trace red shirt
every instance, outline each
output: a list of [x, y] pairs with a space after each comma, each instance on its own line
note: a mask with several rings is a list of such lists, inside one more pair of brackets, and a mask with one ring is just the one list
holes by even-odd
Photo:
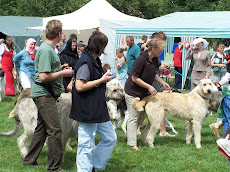
[[182, 50], [181, 50], [177, 47], [174, 52], [174, 66], [178, 67], [182, 67]]

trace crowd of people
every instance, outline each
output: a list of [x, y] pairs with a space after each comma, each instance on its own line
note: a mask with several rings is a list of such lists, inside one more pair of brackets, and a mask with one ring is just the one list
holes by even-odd
[[[144, 112], [138, 112], [132, 108], [132, 102], [135, 97], [143, 98], [149, 95], [154, 95], [164, 90], [170, 91], [171, 89], [168, 83], [160, 77], [160, 73], [163, 73], [173, 66], [161, 64], [160, 56], [163, 52], [166, 42], [167, 36], [162, 32], [153, 33], [149, 39], [145, 34], [139, 43], [135, 44], [133, 36], [126, 36], [127, 51], [123, 48], [118, 48], [114, 59], [115, 65], [115, 70], [112, 75], [109, 71], [112, 67], [108, 64], [102, 64], [99, 57], [103, 53], [108, 41], [107, 36], [98, 31], [93, 32], [88, 41], [87, 45], [83, 42], [77, 40], [77, 35], [71, 34], [68, 40], [65, 34], [62, 33], [62, 23], [57, 20], [52, 20], [47, 23], [46, 30], [46, 39], [37, 49], [37, 42], [32, 37], [25, 41], [25, 49], [16, 54], [12, 36], [7, 36], [5, 40], [0, 39], [0, 67], [5, 73], [5, 94], [15, 96], [16, 92], [14, 88], [12, 70], [16, 68], [19, 75], [19, 79], [23, 89], [31, 88], [31, 96], [38, 108], [38, 113], [37, 126], [34, 133], [28, 153], [23, 162], [24, 165], [37, 165], [37, 159], [47, 138], [48, 138], [48, 166], [47, 171], [62, 171], [61, 164], [62, 156], [61, 133], [60, 118], [57, 111], [56, 101], [64, 89], [64, 93], [72, 92], [72, 106], [70, 114], [70, 118], [79, 122], [78, 133], [77, 165], [78, 171], [95, 171], [95, 169], [103, 170], [108, 162], [117, 141], [117, 137], [110, 119], [106, 103], [105, 90], [106, 92], [106, 83], [113, 78], [117, 78], [124, 89], [125, 100], [129, 114], [127, 125], [127, 145], [131, 147], [135, 150], [139, 150], [137, 143], [137, 135], [141, 132], [137, 129], [143, 121], [145, 115]], [[228, 83], [230, 79], [229, 55], [224, 53], [225, 44], [219, 44], [217, 49], [213, 46], [213, 55], [207, 50], [208, 42], [202, 38], [196, 38], [188, 50], [185, 60], [193, 60], [193, 66], [191, 74], [191, 89], [195, 88], [200, 80], [204, 78], [212, 78], [217, 81], [216, 85], [219, 87]], [[226, 132], [229, 127], [230, 97], [230, 88], [225, 88], [222, 104], [219, 108], [225, 113], [217, 122], [209, 125], [219, 138], [219, 128], [223, 125]], [[179, 42], [177, 47], [174, 52], [174, 67], [177, 72], [175, 75], [174, 89], [181, 89], [182, 81], [182, 55], [183, 43]], [[166, 130], [164, 121], [163, 119], [159, 136], [171, 136]], [[99, 143], [95, 146], [95, 132], [101, 137]]]

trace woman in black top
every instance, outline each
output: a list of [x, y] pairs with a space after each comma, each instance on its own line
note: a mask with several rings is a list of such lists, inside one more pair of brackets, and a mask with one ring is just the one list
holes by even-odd
[[[67, 67], [71, 67], [73, 69], [75, 66], [78, 59], [79, 59], [77, 49], [77, 40], [75, 39], [70, 40], [72, 39], [68, 40], [67, 44], [64, 50], [60, 53], [59, 57], [63, 68]], [[72, 78], [73, 77], [63, 77], [63, 83], [66, 94], [67, 93], [70, 91], [67, 88], [67, 87], [70, 82]]]
[[143, 113], [140, 113], [134, 110], [131, 104], [133, 99], [138, 96], [141, 99], [149, 95], [153, 95], [157, 94], [157, 93], [156, 89], [152, 86], [152, 84], [154, 80], [161, 84], [166, 90], [170, 90], [170, 86], [157, 75], [156, 72], [158, 68], [158, 59], [163, 50], [166, 41], [159, 38], [155, 38], [150, 41], [148, 46], [148, 50], [141, 52], [140, 56], [136, 59], [133, 66], [132, 71], [125, 85], [125, 98], [129, 114], [129, 116], [127, 124], [127, 144], [136, 150], [140, 150], [137, 146], [137, 129], [138, 123], [142, 119]]
[[[88, 45], [84, 50], [81, 57], [76, 64], [74, 73], [76, 80], [72, 90], [72, 106], [70, 116], [73, 120], [79, 121], [78, 134], [77, 164], [78, 171], [91, 171], [95, 169], [104, 170], [107, 163], [111, 155], [116, 143], [117, 137], [110, 119], [107, 108], [105, 95], [106, 83], [107, 81], [111, 80], [112, 76], [107, 73], [104, 74], [99, 57], [103, 52], [108, 42], [108, 38], [101, 32], [95, 31], [89, 39]], [[95, 146], [95, 134], [97, 132], [101, 139], [99, 143]]]

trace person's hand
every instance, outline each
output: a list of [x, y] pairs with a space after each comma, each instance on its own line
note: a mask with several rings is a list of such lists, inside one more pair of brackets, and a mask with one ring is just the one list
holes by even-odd
[[213, 81], [213, 82], [216, 87], [220, 87], [219, 83], [217, 82], [219, 81]]
[[165, 82], [161, 85], [164, 87], [164, 90], [171, 91], [171, 87]]
[[66, 63], [62, 65], [63, 68], [68, 67], [68, 63]]
[[74, 73], [74, 71], [73, 70], [69, 68], [67, 70], [66, 68], [62, 70], [62, 76], [64, 77], [68, 77], [73, 75]]
[[110, 81], [112, 79], [112, 75], [108, 73], [110, 72], [108, 71], [102, 76], [101, 80], [102, 78], [103, 83]]
[[225, 66], [223, 64], [219, 64], [218, 67], [221, 68]]
[[2, 69], [2, 66], [0, 62], [0, 69]]
[[210, 77], [206, 76], [205, 75], [204, 79], [208, 79]]
[[162, 64], [161, 67], [163, 69], [169, 69], [170, 68], [170, 64]]
[[148, 91], [149, 91], [152, 96], [153, 94], [153, 96], [157, 94], [157, 93], [156, 89], [152, 86], [151, 85], [148, 89]]

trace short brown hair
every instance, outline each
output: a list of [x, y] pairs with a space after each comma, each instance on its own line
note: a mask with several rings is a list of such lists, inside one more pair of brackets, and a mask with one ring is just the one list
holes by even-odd
[[85, 48], [91, 53], [97, 55], [101, 55], [103, 53], [106, 46], [108, 42], [108, 39], [106, 35], [99, 31], [94, 31], [90, 37], [88, 42], [88, 46]]
[[46, 38], [50, 40], [55, 39], [58, 35], [59, 32], [62, 32], [62, 26], [63, 26], [61, 22], [58, 20], [52, 20], [48, 22], [46, 26]]
[[164, 33], [163, 31], [159, 31], [161, 32], [156, 32], [152, 34], [151, 39], [155, 38], [159, 38], [165, 41], [166, 41], [167, 37]]
[[107, 63], [105, 63], [102, 68], [103, 68], [103, 72], [106, 73], [108, 69], [111, 69], [111, 66]]
[[142, 40], [144, 40], [148, 38], [146, 35], [143, 35], [142, 38]]

